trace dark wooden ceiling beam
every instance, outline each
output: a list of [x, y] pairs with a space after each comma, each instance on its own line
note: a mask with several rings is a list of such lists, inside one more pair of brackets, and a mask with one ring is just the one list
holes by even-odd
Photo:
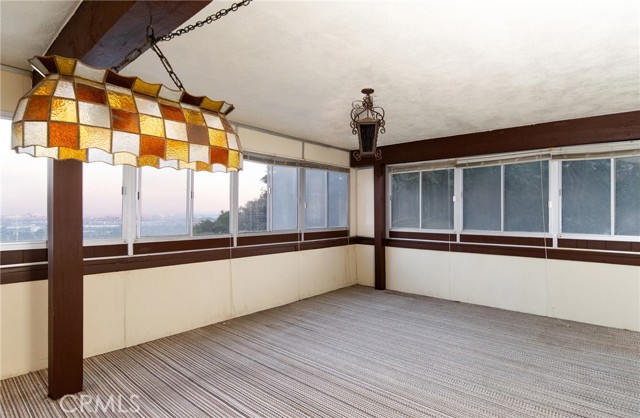
[[[382, 153], [382, 164], [390, 164], [416, 162], [501, 153], [516, 152], [565, 146], [582, 145], [640, 139], [640, 111], [629, 112], [550, 122], [490, 131], [416, 141], [379, 147]], [[373, 166], [374, 158], [362, 158], [359, 162], [351, 155], [351, 167]]]
[[[82, 178], [82, 163], [72, 160], [54, 161], [49, 173], [48, 200], [48, 265], [49, 321], [48, 334], [49, 356], [48, 360], [49, 396], [54, 399], [83, 390], [83, 293]], [[46, 53], [79, 59], [92, 66], [104, 68], [117, 65], [134, 49], [143, 46], [146, 42], [147, 25], [153, 21], [155, 36], [161, 36], [176, 29], [207, 5], [210, 1], [83, 1]]]
[[84, 63], [101, 68], [113, 67], [122, 61], [129, 52], [144, 45], [146, 41], [146, 28], [152, 22], [156, 37], [162, 36], [178, 28], [209, 4], [210, 0], [201, 1], [85, 1], [81, 4], [47, 52], [47, 55], [54, 54], [81, 59]]

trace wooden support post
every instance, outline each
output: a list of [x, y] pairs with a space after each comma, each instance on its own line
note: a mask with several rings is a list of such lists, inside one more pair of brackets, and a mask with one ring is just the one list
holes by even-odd
[[375, 288], [381, 290], [386, 289], [386, 258], [385, 249], [386, 227], [386, 186], [385, 165], [380, 161], [375, 161], [374, 166], [374, 244], [375, 272]]
[[[74, 160], [53, 161], [49, 174], [48, 205], [49, 352], [49, 396], [54, 399], [81, 391], [83, 379], [83, 292], [82, 225], [82, 163]], [[49, 48], [47, 55], [54, 54], [80, 59], [86, 64], [98, 67], [108, 67], [118, 64], [133, 48], [140, 47], [146, 51], [146, 28], [152, 17], [156, 36], [162, 36], [176, 29], [209, 4], [210, 0], [200, 1], [83, 1]]]
[[49, 396], [53, 399], [57, 399], [65, 395], [81, 391], [83, 383], [83, 286], [82, 193], [82, 162], [73, 160], [54, 161], [49, 162], [48, 191], [48, 279], [49, 295], [48, 339], [49, 343], [48, 364]]

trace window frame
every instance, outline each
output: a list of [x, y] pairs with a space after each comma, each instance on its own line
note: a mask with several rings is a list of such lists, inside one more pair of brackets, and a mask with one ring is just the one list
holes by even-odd
[[[464, 223], [460, 223], [460, 234], [474, 235], [501, 236], [541, 238], [549, 237], [552, 233], [551, 225], [552, 211], [548, 209], [547, 231], [505, 231], [505, 166], [509, 165], [524, 164], [534, 162], [545, 161], [549, 164], [548, 171], [548, 195], [547, 206], [548, 208], [551, 197], [551, 159], [542, 159], [531, 161], [524, 161], [496, 162], [489, 164], [476, 166], [460, 167], [462, 179], [464, 176], [464, 170], [483, 167], [500, 166], [500, 230], [488, 230], [464, 229]], [[465, 201], [463, 197], [460, 205], [461, 218], [463, 217]], [[464, 192], [461, 188], [460, 192], [462, 196]]]
[[[640, 242], [640, 236], [628, 235], [615, 235], [615, 213], [616, 209], [615, 205], [616, 191], [616, 159], [627, 157], [611, 155], [609, 156], [597, 156], [581, 158], [564, 158], [556, 160], [558, 168], [557, 172], [558, 188], [558, 212], [557, 237], [560, 239], [576, 239], [587, 240], [636, 242]], [[609, 217], [611, 233], [607, 234], [580, 233], [570, 232], [563, 232], [562, 225], [563, 192], [562, 187], [562, 163], [566, 161], [588, 161], [591, 160], [610, 160], [610, 217]], [[640, 151], [639, 149], [636, 156], [640, 156]]]
[[[392, 170], [388, 170], [387, 175], [388, 192], [387, 207], [387, 238], [390, 231], [405, 232], [417, 232], [431, 234], [454, 234], [459, 233], [458, 228], [457, 210], [459, 199], [456, 194], [458, 189], [457, 182], [458, 171], [454, 166], [447, 167], [443, 167], [439, 165], [434, 166], [428, 164], [421, 167], [411, 167], [407, 169]], [[422, 222], [422, 172], [441, 171], [444, 170], [453, 170], [453, 178], [454, 192], [452, 196], [453, 202], [453, 229], [447, 229], [421, 228]], [[392, 203], [391, 186], [393, 181], [392, 176], [398, 174], [406, 174], [408, 173], [417, 173], [419, 181], [418, 184], [418, 200], [419, 204], [418, 211], [418, 228], [404, 227], [392, 227]]]
[[[301, 198], [301, 205], [299, 209], [302, 219], [302, 224], [299, 223], [299, 231], [303, 233], [307, 232], [338, 231], [349, 230], [350, 226], [350, 213], [351, 209], [350, 200], [350, 172], [345, 170], [339, 170], [335, 168], [321, 167], [311, 166], [313, 167], [301, 167], [303, 174], [302, 187], [299, 195]], [[306, 178], [307, 170], [323, 171], [324, 175], [324, 184], [325, 188], [324, 203], [325, 208], [324, 215], [324, 226], [318, 227], [306, 227], [306, 211], [307, 207], [306, 194]], [[348, 190], [347, 201], [346, 226], [329, 226], [329, 172], [342, 172], [346, 174], [347, 178], [347, 192]]]
[[[552, 239], [554, 247], [558, 247], [558, 239], [570, 239], [604, 241], [640, 242], [640, 236], [626, 235], [615, 235], [615, 173], [616, 159], [620, 158], [640, 156], [640, 140], [625, 141], [563, 147], [502, 154], [489, 154], [451, 160], [438, 160], [415, 163], [392, 164], [386, 167], [386, 237], [389, 238], [391, 232], [401, 232], [435, 234], [456, 234], [456, 242], [461, 242], [461, 235], [491, 236], [502, 237], [544, 238]], [[611, 159], [611, 235], [595, 234], [565, 233], [561, 230], [562, 207], [562, 162], [568, 160], [588, 160], [591, 159]], [[393, 174], [454, 169], [454, 230], [392, 227], [392, 178]], [[548, 161], [548, 232], [519, 231], [504, 231], [504, 174], [506, 165], [525, 163], [535, 161]], [[463, 229], [464, 200], [463, 195], [463, 171], [468, 168], [492, 166], [501, 166], [501, 231]], [[419, 185], [420, 203], [422, 191]], [[420, 226], [422, 215], [420, 207]]]

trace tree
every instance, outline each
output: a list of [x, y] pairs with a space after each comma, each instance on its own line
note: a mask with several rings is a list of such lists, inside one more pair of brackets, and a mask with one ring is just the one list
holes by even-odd
[[219, 216], [215, 221], [209, 218], [204, 219], [193, 225], [193, 231], [194, 235], [224, 234], [228, 234], [230, 229], [229, 226], [229, 211], [221, 211]]

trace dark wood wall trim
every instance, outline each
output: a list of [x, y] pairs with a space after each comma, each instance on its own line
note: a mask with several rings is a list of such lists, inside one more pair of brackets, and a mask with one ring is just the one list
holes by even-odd
[[[32, 249], [18, 250], [0, 251], [0, 266], [35, 263], [44, 262], [48, 261], [48, 250], [44, 248], [42, 249]], [[92, 258], [125, 256], [127, 256], [127, 244], [117, 244], [113, 245], [83, 246], [83, 259]]]
[[[199, 249], [180, 252], [169, 252], [169, 248], [182, 248], [173, 246], [177, 241], [168, 242], [166, 247], [159, 246], [154, 248], [161, 250], [157, 253], [136, 255], [131, 257], [125, 255], [106, 258], [99, 258], [85, 259], [83, 274], [88, 275], [168, 266], [257, 256], [334, 247], [339, 246], [345, 246], [354, 243], [351, 238], [343, 237], [284, 243], [274, 243], [234, 247]], [[0, 285], [47, 279], [48, 269], [47, 264], [29, 264], [25, 265], [7, 265], [1, 269]], [[29, 251], [39, 254], [42, 250], [21, 250], [19, 255], [21, 260], [29, 256]], [[219, 239], [212, 239], [214, 245], [219, 246], [219, 240], [230, 242], [228, 237]], [[119, 245], [113, 245], [114, 249], [110, 252], [120, 252]], [[12, 254], [5, 259], [8, 260], [18, 259], [16, 255]], [[109, 252], [107, 248], [99, 251]]]
[[616, 251], [635, 252], [640, 252], [640, 242], [620, 241], [590, 240], [570, 239], [558, 238], [558, 247], [565, 248], [585, 249], [594, 250]]
[[300, 243], [300, 249], [301, 251], [317, 249], [326, 248], [349, 245], [350, 241], [348, 237], [343, 238], [326, 239], [314, 241], [305, 241]]
[[48, 261], [48, 250], [45, 248], [41, 249], [16, 250], [2, 251], [0, 253], [0, 265], [7, 265], [22, 264], [44, 262]]
[[29, 265], [4, 267], [0, 271], [0, 283], [1, 285], [18, 283], [41, 280], [47, 280], [48, 276], [48, 264], [33, 264]]
[[[461, 135], [423, 140], [380, 147], [383, 164], [394, 164], [466, 157], [502, 153], [525, 151], [555, 147], [591, 144], [631, 140], [640, 138], [640, 110], [622, 113], [567, 120]], [[351, 153], [351, 167], [374, 166], [373, 158], [366, 158], [356, 161]]]
[[142, 242], [134, 243], [134, 254], [138, 255], [170, 252], [187, 251], [207, 249], [224, 248], [230, 247], [232, 242], [232, 237], [225, 237], [223, 238], [199, 239], [166, 241], [148, 242]]
[[460, 237], [460, 241], [466, 243], [480, 243], [504, 245], [532, 246], [549, 247], [553, 246], [553, 238], [546, 238], [510, 236], [477, 235], [462, 234]]
[[545, 258], [559, 260], [578, 261], [625, 265], [640, 266], [640, 254], [626, 253], [571, 249], [508, 245], [495, 245], [483, 243], [467, 243], [424, 241], [400, 239], [387, 239], [384, 244], [389, 247], [427, 250], [447, 252], [447, 251], [469, 253], [523, 257], [538, 258]]
[[290, 233], [288, 234], [274, 234], [254, 235], [250, 235], [246, 236], [242, 235], [238, 236], [237, 241], [238, 246], [262, 245], [266, 244], [283, 243], [299, 242], [301, 238], [299, 233]]
[[324, 239], [337, 238], [344, 238], [349, 236], [349, 231], [346, 229], [342, 230], [328, 231], [306, 232], [304, 234], [304, 241], [308, 241]]
[[374, 246], [374, 238], [370, 237], [356, 236], [355, 237], [351, 237], [349, 238], [351, 243], [353, 244], [370, 245]]
[[397, 231], [389, 231], [389, 238], [408, 239], [419, 240], [440, 241], [444, 241], [448, 242], [456, 240], [456, 234], [434, 233], [413, 232]]

